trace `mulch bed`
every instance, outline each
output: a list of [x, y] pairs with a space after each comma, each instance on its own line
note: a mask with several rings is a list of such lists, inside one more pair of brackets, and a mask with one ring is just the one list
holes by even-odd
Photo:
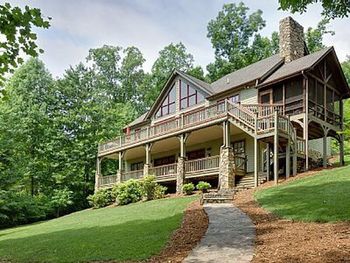
[[[253, 221], [256, 227], [256, 241], [255, 254], [252, 263], [269, 262], [306, 262], [310, 263], [317, 262], [331, 263], [340, 262], [350, 262], [350, 222], [336, 223], [309, 223], [297, 222], [289, 220], [281, 219], [261, 208], [254, 199], [253, 194], [255, 189], [239, 192], [235, 197], [234, 203], [247, 214]], [[303, 177], [315, 175], [315, 171], [301, 174], [293, 178], [288, 179], [288, 181]], [[257, 190], [272, 186], [274, 182], [268, 182], [257, 188]]]
[[208, 218], [203, 208], [198, 201], [193, 201], [188, 207], [185, 212], [181, 227], [174, 232], [170, 240], [166, 246], [161, 252], [160, 254], [153, 257], [149, 260], [145, 262], [149, 263], [180, 263], [198, 243], [207, 230], [208, 224]]

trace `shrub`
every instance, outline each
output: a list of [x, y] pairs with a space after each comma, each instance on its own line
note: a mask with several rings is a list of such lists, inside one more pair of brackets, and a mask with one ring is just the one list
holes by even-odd
[[155, 181], [156, 177], [152, 175], [149, 175], [144, 177], [141, 183], [143, 188], [143, 193], [147, 201], [150, 200], [156, 199], [155, 196], [155, 191], [158, 185]]
[[160, 184], [157, 184], [154, 190], [154, 199], [159, 199], [164, 198], [165, 194], [167, 190], [167, 187], [159, 185]]
[[112, 194], [115, 198], [117, 203], [121, 205], [125, 205], [127, 204], [136, 202], [141, 200], [143, 195], [143, 190], [142, 183], [133, 179], [131, 179], [123, 183], [118, 184], [112, 188]]
[[114, 199], [113, 199], [111, 190], [109, 189], [100, 189], [93, 195], [88, 196], [88, 198], [89, 204], [95, 208], [99, 208], [104, 207], [113, 203]]
[[186, 183], [188, 184], [184, 184], [182, 187], [183, 194], [184, 192], [187, 196], [188, 195], [192, 194], [195, 189], [195, 187], [193, 183]]
[[197, 185], [196, 187], [198, 191], [199, 190], [203, 192], [205, 192], [211, 187], [210, 183], [202, 181], [200, 181]]
[[59, 217], [60, 215], [60, 210], [65, 208], [68, 206], [73, 204], [72, 200], [72, 196], [73, 192], [68, 190], [69, 189], [54, 189], [53, 194], [51, 197], [50, 204], [55, 210], [56, 212], [56, 217]]

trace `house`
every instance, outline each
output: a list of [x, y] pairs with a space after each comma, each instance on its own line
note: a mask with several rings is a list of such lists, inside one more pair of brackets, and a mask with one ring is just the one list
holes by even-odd
[[[343, 128], [343, 100], [350, 97], [350, 91], [333, 47], [328, 48], [309, 54], [303, 38], [303, 27], [290, 17], [280, 20], [280, 53], [233, 72], [210, 84], [195, 78], [178, 70], [173, 71], [150, 110], [133, 121], [126, 127], [122, 136], [99, 145], [97, 163], [95, 188], [108, 187], [131, 178], [137, 179], [149, 174], [156, 175], [157, 181], [179, 192], [184, 182], [202, 180], [209, 181], [220, 189], [230, 189], [241, 186], [255, 186], [266, 180], [273, 180], [277, 183], [279, 175], [296, 175], [299, 170], [309, 170], [314, 155], [322, 157], [321, 165], [327, 167], [327, 155], [329, 147], [329, 137], [339, 141], [340, 163], [344, 164], [344, 138], [340, 132]], [[101, 162], [106, 158], [115, 159], [119, 167], [114, 175], [102, 175]]]

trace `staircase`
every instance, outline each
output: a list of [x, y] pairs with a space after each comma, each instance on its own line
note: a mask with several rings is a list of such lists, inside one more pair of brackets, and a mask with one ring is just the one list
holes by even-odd
[[207, 193], [203, 193], [201, 197], [201, 204], [216, 203], [232, 203], [235, 191], [235, 189], [231, 189], [233, 190], [226, 190], [212, 191]]
[[[247, 174], [247, 175], [238, 179], [238, 181], [236, 178], [236, 184], [235, 189], [236, 191], [240, 191], [252, 188], [254, 187], [254, 175], [252, 174]], [[259, 184], [261, 184], [267, 181], [267, 176], [264, 172], [263, 174], [259, 174], [258, 180]]]

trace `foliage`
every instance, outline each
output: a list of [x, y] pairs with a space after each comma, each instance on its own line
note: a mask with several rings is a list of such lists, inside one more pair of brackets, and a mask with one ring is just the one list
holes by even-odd
[[173, 198], [137, 203], [133, 205], [99, 209], [93, 210], [89, 209], [50, 221], [0, 231], [0, 260], [15, 262], [73, 262], [114, 261], [119, 262], [132, 261], [138, 262], [143, 261], [158, 253], [165, 245], [171, 235], [181, 224], [184, 210], [189, 203], [199, 198], [193, 195], [192, 197]]
[[4, 73], [13, 72], [14, 68], [16, 68], [18, 64], [22, 64], [23, 60], [20, 56], [20, 51], [30, 56], [37, 56], [38, 52], [42, 53], [43, 49], [38, 49], [36, 42], [37, 38], [37, 34], [33, 31], [32, 27], [45, 28], [50, 28], [49, 20], [52, 18], [44, 19], [39, 8], [31, 8], [27, 6], [23, 10], [18, 7], [13, 7], [8, 3], [0, 4], [0, 45], [1, 49], [0, 58], [0, 86], [2, 86], [4, 79]]
[[117, 204], [122, 205], [126, 205], [130, 203], [134, 203], [140, 201], [142, 198], [143, 194], [143, 190], [142, 183], [139, 181], [132, 179], [128, 180], [128, 181], [121, 183], [118, 184], [113, 187], [112, 192], [113, 197], [116, 199]]
[[[344, 111], [344, 115], [345, 133], [345, 143], [348, 149], [349, 147], [350, 149], [350, 100], [348, 99], [346, 100], [344, 100], [344, 108], [343, 106]], [[342, 68], [347, 81], [349, 86], [350, 86], [350, 56], [348, 56], [346, 60], [341, 65]]]
[[59, 217], [60, 215], [60, 210], [65, 208], [68, 206], [73, 204], [72, 199], [72, 194], [73, 192], [66, 189], [55, 189], [53, 190], [53, 194], [51, 197], [50, 204], [56, 211], [56, 216]]
[[266, 37], [262, 37], [258, 32], [265, 27], [266, 23], [262, 16], [262, 11], [258, 10], [248, 15], [249, 8], [242, 2], [238, 4], [233, 3], [225, 4], [215, 19], [210, 21], [207, 28], [209, 33], [207, 35], [210, 39], [215, 52], [215, 62], [208, 65], [207, 68], [210, 80], [214, 81], [231, 72], [251, 64], [257, 61], [272, 55], [276, 52], [276, 33], [273, 34], [272, 40]]
[[163, 186], [159, 184], [157, 184], [154, 190], [154, 199], [161, 199], [165, 197], [166, 192], [168, 188], [165, 186]]
[[198, 191], [199, 190], [203, 192], [209, 189], [210, 187], [211, 189], [211, 187], [210, 183], [202, 181], [200, 181], [197, 185], [196, 187]]
[[143, 192], [144, 196], [147, 201], [155, 199], [155, 190], [157, 186], [157, 184], [155, 180], [157, 178], [153, 175], [148, 175], [143, 178], [141, 184], [142, 184]]
[[182, 188], [183, 193], [185, 193], [187, 195], [191, 195], [195, 189], [195, 187], [193, 183], [187, 183], [183, 185]]
[[348, 16], [350, 12], [350, 4], [349, 0], [335, 0], [331, 1], [327, 0], [306, 0], [302, 1], [296, 0], [279, 0], [280, 7], [281, 9], [286, 11], [287, 10], [292, 11], [290, 12], [295, 13], [297, 12], [302, 13], [306, 12], [307, 8], [310, 4], [318, 3], [319, 2], [321, 3], [323, 8], [322, 15], [333, 19], [338, 17], [342, 18], [343, 17], [348, 17]]
[[266, 209], [284, 218], [292, 220], [320, 222], [349, 221], [350, 217], [350, 212], [348, 208], [348, 201], [350, 197], [349, 187], [350, 183], [349, 173], [350, 171], [350, 166], [321, 171], [316, 175], [311, 177], [307, 177], [274, 187], [268, 188], [257, 192], [255, 196], [258, 202]]
[[111, 189], [100, 189], [93, 194], [94, 195], [89, 195], [88, 198], [89, 203], [92, 207], [97, 208], [101, 208], [109, 205], [113, 203], [116, 200], [112, 197], [112, 193]]
[[328, 26], [330, 20], [325, 18], [320, 21], [315, 29], [310, 27], [309, 27], [305, 33], [305, 40], [310, 53], [311, 53], [315, 52], [323, 48], [325, 48], [325, 46], [323, 43], [323, 37], [327, 34], [334, 35], [335, 33], [334, 31], [328, 30], [327, 29], [327, 24]]

